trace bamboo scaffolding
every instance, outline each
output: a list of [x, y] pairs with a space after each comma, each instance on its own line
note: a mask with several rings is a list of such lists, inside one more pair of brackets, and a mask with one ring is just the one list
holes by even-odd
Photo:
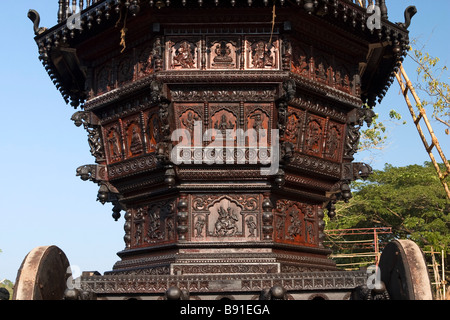
[[[409, 110], [424, 146], [431, 160], [441, 182], [446, 192], [448, 199], [450, 199], [450, 189], [445, 179], [450, 175], [450, 164], [447, 160], [444, 154], [437, 138], [429, 121], [425, 110], [422, 106], [421, 101], [407, 75], [403, 65], [400, 65], [399, 70], [396, 74], [396, 77]], [[436, 149], [446, 168], [446, 172], [442, 172], [437, 161], [431, 150]], [[422, 128], [419, 123], [422, 119], [425, 123], [426, 127], [431, 137], [431, 144], [429, 144]], [[416, 105], [419, 110], [419, 114], [417, 116], [410, 99], [408, 95], [408, 91], [411, 93], [416, 103]]]

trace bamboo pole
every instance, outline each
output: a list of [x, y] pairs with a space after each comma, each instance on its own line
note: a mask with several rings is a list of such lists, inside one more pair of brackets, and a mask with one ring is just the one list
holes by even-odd
[[[450, 190], [447, 183], [443, 180], [450, 174], [450, 164], [447, 160], [442, 150], [438, 140], [428, 119], [425, 109], [421, 106], [421, 101], [407, 75], [403, 65], [400, 65], [399, 70], [396, 74], [396, 76], [409, 110], [421, 139], [430, 158], [441, 182], [446, 192], [448, 199], [450, 199]], [[444, 164], [447, 169], [445, 173], [442, 173], [438, 163], [432, 151], [433, 148], [436, 148]], [[425, 123], [432, 140], [431, 144], [428, 143], [424, 133], [419, 123], [422, 118]], [[417, 117], [407, 92], [410, 91], [414, 99], [419, 110], [419, 114]], [[403, 82], [402, 75], [405, 80], [405, 83]]]

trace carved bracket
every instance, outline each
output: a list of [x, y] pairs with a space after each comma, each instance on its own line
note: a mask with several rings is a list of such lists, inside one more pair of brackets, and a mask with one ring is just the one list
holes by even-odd
[[91, 181], [95, 183], [99, 183], [107, 180], [107, 167], [104, 165], [85, 165], [77, 168], [76, 172], [76, 176], [79, 176], [83, 181], [87, 181], [87, 180]]
[[360, 138], [360, 130], [364, 123], [365, 122], [369, 128], [375, 116], [375, 112], [371, 109], [362, 107], [364, 108], [355, 109], [350, 112], [347, 121], [347, 135], [345, 140], [344, 153], [344, 159], [354, 160], [353, 155], [357, 152], [359, 144]]
[[88, 142], [90, 146], [90, 150], [91, 154], [95, 157], [96, 161], [104, 161], [105, 157], [105, 153], [104, 150], [100, 124], [98, 119], [92, 112], [86, 111], [78, 111], [72, 115], [71, 119], [77, 127], [84, 126], [84, 128], [88, 133]]
[[341, 177], [340, 181], [336, 183], [332, 189], [328, 194], [330, 200], [323, 206], [328, 209], [328, 215], [331, 219], [335, 217], [335, 204], [339, 201], [344, 200], [342, 201], [348, 202], [352, 197], [350, 186], [351, 181], [354, 181], [360, 179], [367, 179], [369, 175], [373, 173], [372, 167], [366, 164], [362, 163], [343, 163], [341, 171]]
[[97, 200], [104, 204], [107, 202], [113, 203], [113, 212], [112, 217], [117, 221], [121, 215], [119, 211], [126, 210], [124, 205], [119, 201], [122, 197], [116, 188], [112, 184], [107, 181], [107, 167], [104, 165], [84, 165], [77, 168], [76, 172], [76, 176], [78, 176], [84, 181], [88, 180], [98, 184], [100, 186], [97, 197]]

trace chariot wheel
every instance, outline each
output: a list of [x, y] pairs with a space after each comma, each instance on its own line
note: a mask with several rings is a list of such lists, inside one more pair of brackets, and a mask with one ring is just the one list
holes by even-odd
[[433, 298], [431, 283], [428, 272], [424, 255], [422, 251], [417, 244], [410, 240], [394, 240], [385, 247], [380, 258], [379, 266], [381, 274], [381, 281], [383, 281], [392, 300], [432, 300]]
[[67, 286], [66, 282], [68, 277], [67, 272], [69, 266], [69, 262], [66, 256], [62, 250], [55, 246], [42, 246], [34, 249], [25, 257], [19, 270], [17, 276], [13, 294], [13, 300], [62, 300], [64, 297], [64, 293]]

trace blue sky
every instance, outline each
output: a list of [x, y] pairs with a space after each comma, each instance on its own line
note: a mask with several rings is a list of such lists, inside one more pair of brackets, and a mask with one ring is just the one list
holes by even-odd
[[[0, 55], [1, 72], [0, 87], [2, 123], [0, 127], [0, 167], [2, 171], [0, 178], [0, 250], [0, 281], [5, 278], [14, 281], [21, 262], [29, 251], [38, 246], [47, 245], [58, 245], [66, 254], [71, 264], [79, 266], [82, 271], [108, 271], [119, 258], [114, 254], [124, 248], [123, 216], [117, 223], [111, 218], [111, 204], [102, 205], [96, 201], [98, 186], [90, 182], [84, 182], [75, 175], [75, 169], [81, 165], [94, 163], [87, 141], [87, 133], [81, 128], [77, 128], [70, 119], [75, 110], [65, 104], [60, 94], [53, 85], [39, 60], [32, 25], [27, 16], [28, 9], [35, 9], [41, 14], [41, 26], [49, 27], [56, 24], [57, 0], [21, 1], [2, 1], [0, 5], [0, 26], [3, 31]], [[389, 144], [382, 152], [358, 155], [356, 161], [370, 162], [375, 169], [382, 169], [386, 162], [400, 167], [412, 164], [421, 164], [429, 159], [410, 120], [404, 100], [399, 94], [398, 84], [394, 83], [384, 100], [375, 110], [383, 118], [388, 118], [389, 109], [397, 109], [409, 124], [389, 125]], [[441, 58], [443, 64], [450, 66], [449, 34], [450, 26], [450, 0], [386, 0], [389, 10], [389, 19], [394, 22], [403, 22], [403, 11], [410, 4], [416, 5], [419, 12], [413, 20], [410, 30], [411, 38], [416, 38], [427, 44], [427, 51]], [[442, 134], [444, 127], [436, 125], [435, 130], [439, 136], [442, 147], [449, 153], [449, 137]], [[411, 76], [416, 67], [408, 60], [404, 65]]]

